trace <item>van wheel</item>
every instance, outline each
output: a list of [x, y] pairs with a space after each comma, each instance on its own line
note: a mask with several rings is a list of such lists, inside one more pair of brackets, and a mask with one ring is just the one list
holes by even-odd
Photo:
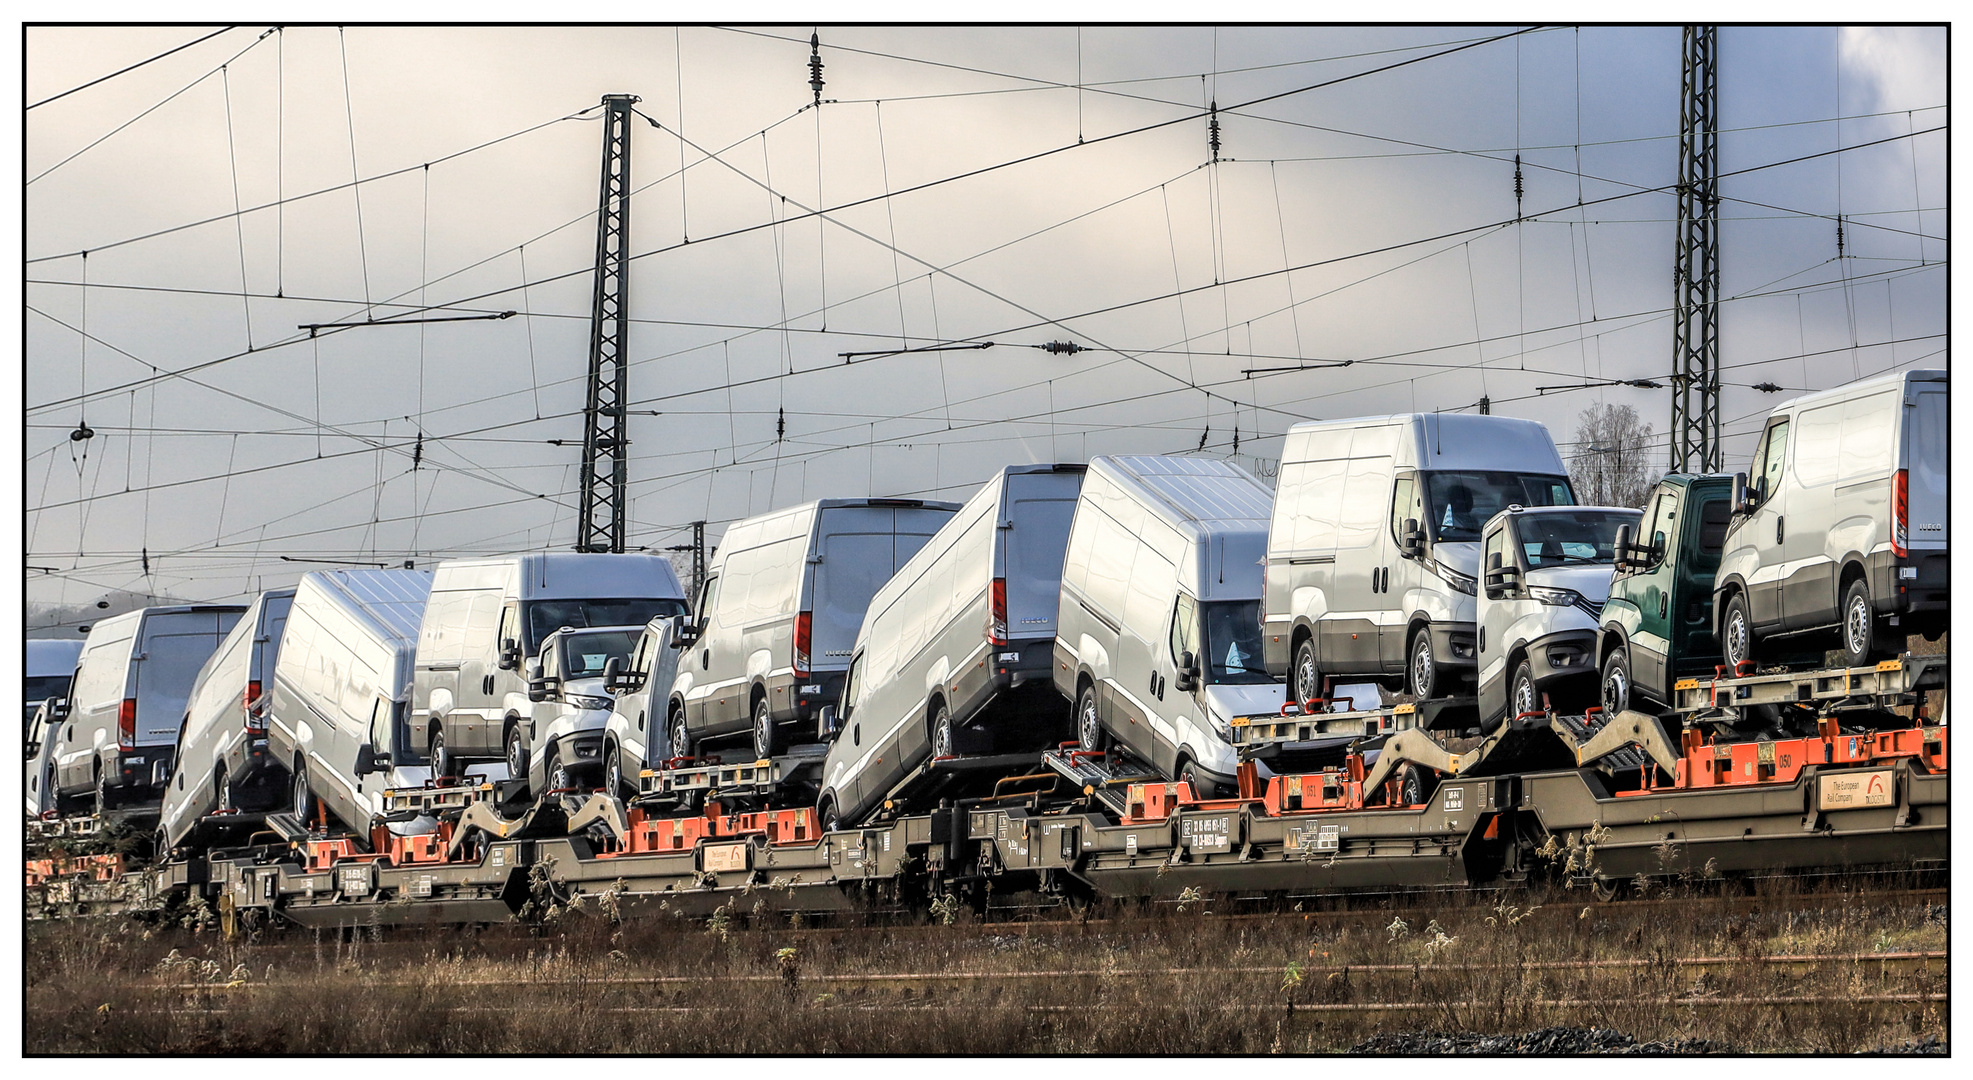
[[1851, 583], [1844, 596], [1842, 640], [1845, 667], [1859, 667], [1871, 664], [1878, 653], [1876, 623], [1866, 581], [1860, 578]]
[[942, 700], [931, 718], [931, 753], [933, 758], [943, 758], [955, 756], [953, 724], [950, 711]]
[[1437, 785], [1434, 779], [1427, 776], [1425, 770], [1415, 763], [1404, 765], [1400, 775], [1400, 797], [1404, 804], [1410, 806], [1423, 805], [1433, 793]]
[[1510, 719], [1525, 713], [1541, 711], [1540, 696], [1533, 677], [1531, 663], [1524, 658], [1515, 668], [1509, 691]]
[[1721, 650], [1730, 674], [1737, 673], [1740, 664], [1755, 660], [1757, 642], [1752, 629], [1745, 593], [1736, 591], [1728, 601], [1721, 624]]
[[753, 746], [758, 759], [767, 759], [774, 757], [779, 751], [779, 731], [765, 694], [756, 703], [753, 720]]
[[681, 707], [673, 707], [668, 720], [668, 736], [670, 757], [675, 758], [691, 757], [692, 752], [692, 738], [687, 726], [685, 710]]
[[1220, 795], [1218, 782], [1208, 779], [1194, 762], [1186, 761], [1180, 770], [1180, 779], [1190, 784], [1195, 798], [1203, 800], [1217, 799]]
[[216, 771], [214, 781], [214, 806], [216, 812], [224, 812], [233, 809], [231, 794], [225, 771], [223, 767]]
[[99, 766], [95, 773], [94, 796], [94, 812], [99, 818], [104, 816], [112, 807], [112, 796], [106, 779]]
[[1626, 649], [1619, 647], [1611, 652], [1603, 664], [1600, 679], [1600, 702], [1604, 711], [1604, 722], [1609, 722], [1619, 713], [1630, 709], [1632, 684]]
[[317, 811], [317, 803], [309, 786], [308, 770], [305, 759], [298, 758], [292, 773], [293, 778], [292, 811], [295, 817], [304, 828], [312, 828], [312, 823]]
[[572, 770], [560, 760], [559, 749], [551, 749], [546, 764], [545, 775], [547, 788], [552, 791], [569, 791], [576, 787]]
[[516, 723], [508, 726], [505, 736], [504, 757], [510, 781], [526, 781], [528, 773], [528, 749], [522, 737], [520, 726]]
[[1080, 744], [1084, 750], [1101, 753], [1108, 749], [1110, 740], [1102, 725], [1097, 706], [1095, 687], [1091, 684], [1085, 686], [1078, 700], [1077, 709], [1077, 731]]
[[837, 830], [840, 823], [837, 809], [833, 799], [824, 799], [818, 809], [818, 819], [820, 827], [824, 832], [832, 832]]
[[1440, 695], [1442, 689], [1440, 671], [1432, 646], [1430, 627], [1418, 628], [1413, 638], [1407, 669], [1407, 678], [1410, 692], [1420, 701], [1430, 700]]
[[1292, 675], [1294, 699], [1298, 705], [1322, 697], [1322, 680], [1318, 670], [1313, 639], [1309, 638], [1302, 641], [1296, 651]]
[[603, 788], [612, 798], [625, 798], [629, 793], [624, 781], [621, 758], [617, 747], [613, 744], [606, 744], [604, 751], [606, 760]]
[[433, 777], [450, 777], [454, 775], [455, 763], [446, 744], [442, 727], [434, 726], [429, 748], [429, 756]]

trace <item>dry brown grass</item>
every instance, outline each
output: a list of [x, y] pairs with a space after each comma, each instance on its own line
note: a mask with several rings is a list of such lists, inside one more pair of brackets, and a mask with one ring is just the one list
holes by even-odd
[[[1847, 959], [1811, 969], [1749, 963], [1700, 969], [1671, 962], [1680, 957], [1904, 952], [1947, 949], [1942, 908], [1781, 884], [1756, 899], [1696, 896], [1674, 907], [1595, 904], [1579, 893], [1452, 894], [1374, 901], [1358, 910], [1226, 919], [1211, 912], [1226, 901], [1094, 909], [1087, 918], [1021, 927], [979, 923], [962, 911], [953, 925], [837, 926], [792, 933], [787, 920], [710, 922], [662, 916], [617, 922], [591, 905], [538, 932], [516, 924], [480, 931], [263, 931], [229, 943], [214, 930], [150, 929], [134, 923], [77, 922], [33, 927], [26, 938], [24, 1048], [28, 1053], [1202, 1053], [1335, 1052], [1380, 1032], [1428, 1029], [1508, 1034], [1558, 1024], [1615, 1028], [1643, 1040], [1704, 1038], [1748, 1051], [1850, 1052], [1948, 1034], [1946, 1001], [1872, 1004], [1857, 999], [1889, 993], [1944, 995], [1947, 976]], [[1709, 998], [1830, 997], [1816, 1006], [1692, 1004]], [[1316, 1008], [1396, 1002], [1424, 1007], [1397, 1013]], [[1638, 959], [1644, 966], [1597, 967], [1582, 961]], [[900, 972], [934, 979], [869, 981]], [[1600, 1001], [1596, 1006], [1543, 1004], [1563, 999]]]

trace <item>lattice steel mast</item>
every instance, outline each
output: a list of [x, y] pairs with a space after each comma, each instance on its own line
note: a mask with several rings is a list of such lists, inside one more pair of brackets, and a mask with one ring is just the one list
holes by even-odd
[[630, 165], [631, 107], [641, 99], [633, 95], [604, 95], [603, 141], [597, 241], [589, 356], [589, 374], [581, 480], [581, 500], [576, 551], [622, 553], [625, 549], [627, 458], [627, 366], [624, 352], [628, 323], [627, 278], [630, 219]]
[[1719, 277], [1717, 163], [1717, 26], [1684, 26], [1683, 31], [1683, 80], [1678, 195], [1677, 251], [1674, 273], [1674, 363], [1670, 469], [1676, 472], [1719, 472], [1722, 466], [1719, 365]]

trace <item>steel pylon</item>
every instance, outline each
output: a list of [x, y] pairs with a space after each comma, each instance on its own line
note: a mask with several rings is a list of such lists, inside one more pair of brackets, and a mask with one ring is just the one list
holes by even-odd
[[1677, 248], [1674, 275], [1674, 363], [1670, 469], [1675, 472], [1720, 472], [1722, 465], [1719, 364], [1719, 260], [1717, 134], [1717, 26], [1684, 26], [1683, 31], [1683, 79], [1678, 194]]
[[631, 106], [641, 99], [633, 95], [604, 95], [602, 160], [581, 481], [580, 510], [576, 550], [586, 552], [624, 552], [626, 531], [627, 431], [627, 365], [624, 353], [628, 322], [627, 277], [630, 224], [630, 166]]

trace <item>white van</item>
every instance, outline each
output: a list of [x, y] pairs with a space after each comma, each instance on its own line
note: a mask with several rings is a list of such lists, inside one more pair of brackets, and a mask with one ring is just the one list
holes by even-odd
[[84, 644], [83, 639], [29, 639], [24, 644], [24, 718], [31, 720], [43, 700], [66, 697]]
[[1111, 737], [1171, 778], [1188, 780], [1202, 798], [1234, 785], [1239, 759], [1231, 743], [1231, 722], [1238, 717], [1280, 713], [1285, 689], [1262, 667], [1259, 612], [1271, 498], [1265, 486], [1234, 464], [1209, 458], [1132, 456], [1093, 458], [1078, 501], [1063, 570], [1053, 675], [1057, 689], [1073, 703], [1078, 740], [1087, 749], [1104, 749]]
[[616, 683], [606, 687], [614, 696], [613, 710], [607, 724], [604, 742], [604, 791], [625, 799], [637, 793], [639, 776], [646, 769], [656, 769], [673, 756], [662, 721], [669, 690], [675, 678], [680, 651], [672, 642], [672, 625], [682, 617], [664, 616], [652, 620], [644, 627], [628, 662], [619, 669]]
[[1774, 409], [1762, 431], [1748, 476], [1737, 477], [1735, 505], [1715, 583], [1714, 622], [1728, 664], [1762, 659], [1764, 641], [1783, 637], [1819, 651], [1832, 630], [1849, 666], [1863, 666], [1884, 652], [1897, 652], [1905, 634], [1938, 635], [1947, 627], [1949, 591], [1948, 525], [1949, 389], [1947, 370], [1927, 369], [1896, 373], [1795, 399]]
[[815, 724], [823, 705], [835, 701], [871, 596], [949, 520], [958, 504], [907, 499], [829, 499], [749, 518], [728, 527], [701, 591], [695, 623], [680, 627], [681, 660], [668, 704], [667, 726], [674, 755], [691, 755], [703, 740], [751, 732], [754, 752], [759, 759], [772, 757], [784, 746], [784, 727]]
[[613, 693], [606, 685], [606, 675], [622, 668], [629, 661], [643, 630], [640, 626], [560, 629], [544, 640], [537, 660], [531, 662], [529, 696], [532, 702], [529, 792], [573, 790], [580, 781], [592, 787], [603, 782], [606, 763], [604, 752], [606, 730], [615, 705]]
[[68, 802], [93, 794], [98, 812], [131, 803], [148, 804], [158, 800], [171, 773], [173, 748], [186, 711], [187, 699], [204, 663], [246, 610], [242, 605], [149, 607], [97, 622], [86, 639], [68, 701], [58, 705], [59, 731], [53, 753], [56, 796]]
[[312, 827], [320, 821], [319, 810], [365, 837], [382, 806], [381, 793], [388, 788], [421, 785], [431, 777], [422, 746], [407, 721], [415, 651], [433, 577], [431, 570], [339, 570], [310, 572], [301, 578], [291, 605], [275, 667], [268, 720], [269, 752], [290, 769], [294, 817]]
[[1533, 421], [1487, 415], [1412, 414], [1294, 425], [1286, 435], [1267, 548], [1264, 629], [1267, 671], [1286, 676], [1297, 701], [1321, 699], [1324, 676], [1404, 677], [1407, 689], [1421, 699], [1443, 696], [1475, 673], [1475, 601], [1481, 525], [1508, 506], [1572, 505], [1575, 500], [1562, 460], [1545, 426]]
[[1500, 718], [1538, 711], [1546, 694], [1561, 712], [1576, 713], [1598, 701], [1596, 646], [1599, 618], [1610, 593], [1615, 570], [1617, 532], [1626, 525], [1636, 532], [1642, 513], [1633, 509], [1605, 507], [1527, 508], [1513, 506], [1488, 521], [1483, 531], [1481, 595], [1478, 602], [1479, 716], [1488, 729]]
[[532, 705], [527, 694], [527, 662], [534, 660], [547, 636], [563, 627], [640, 626], [655, 616], [683, 614], [687, 606], [683, 590], [668, 560], [654, 555], [556, 552], [445, 561], [437, 566], [419, 637], [411, 721], [419, 743], [439, 775], [459, 775], [465, 762], [505, 760], [512, 779], [528, 775]]
[[216, 812], [235, 809], [264, 810], [284, 804], [289, 792], [286, 766], [268, 753], [265, 688], [270, 685], [294, 588], [261, 593], [207, 661], [190, 694], [184, 723], [176, 744], [173, 774], [164, 796], [159, 825], [166, 850], [182, 842], [200, 818]]
[[842, 693], [839, 731], [824, 765], [823, 820], [856, 821], [915, 769], [932, 758], [1045, 749], [1070, 735], [1066, 701], [1057, 696], [1049, 676], [1064, 556], [1085, 466], [1076, 463], [1008, 466], [984, 485], [870, 600]]

